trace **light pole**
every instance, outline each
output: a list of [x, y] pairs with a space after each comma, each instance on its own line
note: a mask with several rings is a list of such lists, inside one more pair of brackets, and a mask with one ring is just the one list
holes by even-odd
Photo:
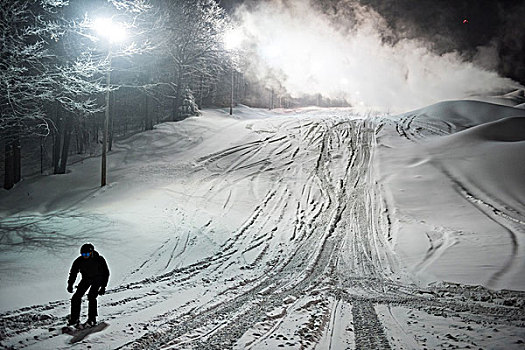
[[113, 22], [111, 18], [99, 18], [93, 22], [93, 27], [100, 37], [107, 41], [108, 49], [108, 68], [106, 76], [105, 116], [102, 143], [101, 170], [101, 187], [104, 187], [107, 183], [107, 149], [109, 124], [110, 92], [111, 69], [112, 53], [111, 48], [114, 43], [121, 42], [126, 38], [126, 33], [124, 28], [121, 24]]
[[109, 129], [109, 124], [110, 102], [110, 89], [111, 67], [111, 50], [108, 50], [108, 70], [106, 76], [106, 85], [105, 108], [105, 114], [103, 136], [102, 140], [101, 173], [101, 187], [104, 187], [107, 183], [107, 144]]
[[233, 113], [234, 94], [234, 67], [232, 64], [231, 85], [231, 92], [230, 107], [229, 114], [232, 115]]
[[231, 115], [233, 114], [234, 94], [234, 84], [235, 62], [235, 51], [240, 45], [243, 39], [243, 34], [237, 29], [231, 29], [224, 34], [224, 43], [225, 47], [230, 53], [232, 62], [231, 73], [231, 88], [230, 103], [229, 114]]

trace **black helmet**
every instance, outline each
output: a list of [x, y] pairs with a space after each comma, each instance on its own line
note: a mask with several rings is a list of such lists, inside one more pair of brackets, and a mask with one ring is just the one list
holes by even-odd
[[81, 255], [83, 253], [90, 253], [94, 251], [94, 246], [90, 243], [86, 243], [81, 246], [80, 251]]

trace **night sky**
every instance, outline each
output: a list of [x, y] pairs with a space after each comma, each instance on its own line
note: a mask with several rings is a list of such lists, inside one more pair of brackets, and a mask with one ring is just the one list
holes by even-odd
[[[481, 64], [486, 68], [498, 71], [502, 75], [513, 79], [525, 85], [525, 1], [521, 0], [411, 0], [314, 0], [315, 5], [328, 15], [341, 20], [341, 16], [351, 16], [349, 9], [356, 3], [369, 7], [381, 14], [397, 36], [384, 39], [393, 41], [405, 38], [426, 40], [435, 52], [442, 53], [452, 51], [457, 51], [467, 60], [472, 60], [477, 55], [478, 59], [476, 63]], [[231, 13], [241, 3], [258, 3], [262, 1], [246, 0], [222, 0], [221, 5]], [[491, 53], [479, 59], [480, 47], [490, 48], [484, 52]]]

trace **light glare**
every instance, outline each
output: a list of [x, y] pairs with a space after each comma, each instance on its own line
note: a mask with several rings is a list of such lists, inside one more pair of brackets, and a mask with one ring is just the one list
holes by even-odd
[[96, 18], [93, 23], [93, 28], [99, 35], [107, 40], [111, 43], [115, 43], [124, 41], [126, 39], [127, 35], [126, 31], [122, 24], [113, 22], [111, 18]]
[[241, 44], [244, 38], [243, 34], [241, 30], [236, 28], [237, 29], [232, 29], [228, 31], [224, 34], [224, 39], [225, 48], [228, 50], [233, 50], [239, 47]]

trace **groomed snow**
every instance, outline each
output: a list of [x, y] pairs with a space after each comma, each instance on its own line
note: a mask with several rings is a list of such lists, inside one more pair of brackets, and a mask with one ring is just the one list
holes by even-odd
[[389, 185], [392, 204], [396, 211], [398, 236], [396, 248], [408, 268], [423, 282], [451, 281], [497, 288], [525, 290], [525, 249], [523, 231], [525, 208], [525, 112], [516, 108], [474, 101], [454, 101], [439, 103], [417, 111], [404, 114], [394, 118], [399, 137], [385, 132], [378, 137], [379, 149], [382, 145], [380, 166], [384, 182]]
[[[67, 274], [81, 244], [91, 241], [108, 262], [111, 272], [108, 293], [99, 300], [100, 315], [111, 327], [82, 341], [94, 348], [239, 349], [355, 347], [359, 348], [475, 346], [502, 349], [521, 349], [523, 336], [525, 273], [525, 123], [525, 109], [476, 101], [448, 101], [397, 116], [361, 114], [349, 109], [306, 109], [269, 111], [239, 106], [232, 118], [224, 110], [206, 110], [203, 115], [175, 123], [166, 123], [117, 143], [109, 156], [109, 186], [99, 188], [100, 158], [92, 158], [71, 166], [67, 174], [25, 179], [10, 191], [0, 191], [0, 313], [0, 346], [41, 349], [67, 348], [67, 337], [58, 333], [68, 312], [70, 295], [66, 291]], [[414, 319], [429, 332], [424, 341]], [[459, 337], [456, 330], [471, 328]]]

